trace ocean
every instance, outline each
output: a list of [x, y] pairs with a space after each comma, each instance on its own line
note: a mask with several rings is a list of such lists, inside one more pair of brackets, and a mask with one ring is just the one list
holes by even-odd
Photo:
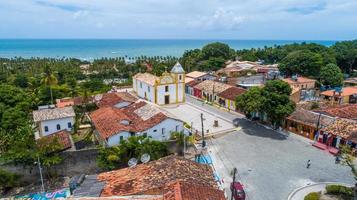
[[[10, 58], [17, 57], [31, 58], [32, 57], [50, 57], [54, 58], [69, 57], [90, 61], [96, 58], [107, 57], [124, 57], [122, 56], [132, 57], [144, 55], [147, 56], [182, 56], [185, 50], [200, 48], [211, 42], [222, 42], [228, 44], [232, 48], [237, 50], [241, 49], [262, 48], [265, 46], [270, 46], [305, 42], [301, 40], [203, 40], [169, 39], [0, 39], [0, 57]], [[308, 43], [316, 43], [327, 46], [333, 45], [336, 41], [304, 41]]]

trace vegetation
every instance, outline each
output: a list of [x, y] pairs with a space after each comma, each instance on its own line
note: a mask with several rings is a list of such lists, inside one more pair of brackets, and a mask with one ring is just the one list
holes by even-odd
[[321, 195], [319, 194], [321, 193], [316, 192], [312, 192], [310, 193], [304, 197], [304, 200], [319, 200]]
[[275, 127], [279, 126], [282, 120], [293, 112], [295, 108], [295, 104], [289, 99], [289, 97], [291, 90], [290, 86], [286, 83], [282, 81], [278, 80], [273, 80], [266, 83], [265, 87], [261, 88], [256, 87], [249, 90], [245, 93], [237, 97], [236, 101], [237, 107], [243, 111], [248, 118], [251, 118], [253, 113], [265, 113], [270, 121]]
[[346, 145], [340, 145], [340, 153], [339, 157], [341, 158], [341, 162], [339, 162], [343, 165], [350, 167], [350, 168], [355, 180], [357, 180], [357, 171], [355, 163], [355, 158], [353, 154], [352, 149], [350, 146]]
[[168, 155], [168, 149], [165, 143], [158, 141], [154, 141], [149, 138], [141, 136], [134, 136], [129, 138], [126, 140], [122, 140], [119, 145], [108, 148], [101, 147], [97, 159], [98, 166], [103, 169], [111, 170], [126, 165], [130, 158], [136, 158], [140, 160], [140, 156], [145, 153], [149, 154], [152, 160], [156, 160], [160, 158]]
[[1, 191], [5, 191], [5, 192], [10, 189], [19, 185], [20, 176], [18, 174], [5, 171], [5, 170], [0, 169], [0, 193]]
[[352, 188], [340, 185], [327, 185], [326, 188], [326, 192], [327, 194], [338, 195], [342, 197], [344, 198], [342, 199], [347, 199], [349, 197], [353, 197], [353, 190]]
[[321, 84], [325, 86], [335, 87], [342, 86], [343, 84], [343, 74], [340, 68], [335, 64], [329, 64], [325, 66], [324, 66], [321, 68], [320, 79]]

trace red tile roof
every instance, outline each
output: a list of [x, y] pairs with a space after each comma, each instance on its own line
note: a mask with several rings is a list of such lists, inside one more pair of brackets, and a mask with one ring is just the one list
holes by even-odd
[[235, 100], [237, 96], [238, 96], [246, 92], [246, 90], [242, 88], [236, 87], [232, 87], [218, 94], [218, 96], [223, 98], [231, 100]]
[[[103, 107], [91, 113], [90, 116], [95, 127], [98, 131], [101, 136], [106, 139], [110, 137], [123, 131], [132, 132], [140, 132], [148, 129], [158, 124], [169, 117], [163, 113], [156, 110], [154, 110], [158, 112], [148, 113], [150, 111], [143, 113], [140, 117], [137, 111], [145, 106], [155, 106], [142, 101], [141, 101], [123, 108], [107, 107]], [[121, 123], [124, 119], [129, 122], [129, 124]], [[149, 116], [143, 116], [147, 114]], [[158, 109], [157, 107], [153, 109]]]
[[[98, 107], [101, 107], [114, 106], [119, 103], [124, 102], [134, 102], [138, 99], [126, 92], [116, 92], [114, 93], [106, 93], [98, 95], [97, 94], [97, 98], [96, 103]], [[101, 100], [98, 100], [99, 99]]]
[[307, 78], [305, 77], [297, 77], [297, 80], [293, 80], [292, 78], [287, 78], [283, 79], [283, 81], [288, 83], [289, 84], [296, 84], [309, 83], [316, 82], [316, 80]]
[[72, 144], [71, 146], [70, 133], [66, 130], [62, 130], [57, 132], [56, 132], [46, 136], [42, 137], [37, 140], [37, 145], [42, 146], [48, 144], [49, 144], [54, 141], [52, 140], [57, 140], [62, 147], [61, 151], [62, 150], [65, 150], [71, 148]]
[[188, 85], [186, 86], [193, 87], [201, 82], [202, 81], [197, 80], [193, 80], [185, 84]]
[[72, 98], [68, 98], [56, 99], [56, 106], [57, 108], [61, 108], [74, 105], [79, 105], [83, 104], [83, 97], [76, 97]]
[[354, 87], [346, 87], [342, 88], [342, 92], [340, 93], [334, 91], [336, 90], [330, 90], [322, 92], [321, 95], [326, 96], [331, 96], [329, 97], [336, 96], [349, 96], [355, 94], [357, 94], [357, 86], [352, 86]]
[[[320, 114], [308, 110], [302, 109], [296, 109], [287, 119], [303, 124], [313, 127], [317, 127], [318, 122], [320, 127], [324, 127], [328, 125], [334, 121], [335, 119], [332, 117], [324, 115], [322, 115], [319, 117]], [[320, 122], [317, 121], [321, 120], [320, 121]]]
[[345, 139], [350, 140], [354, 142], [357, 142], [357, 121], [350, 120], [344, 119], [337, 119], [337, 120], [332, 123], [331, 123], [326, 127], [322, 129], [324, 131], [330, 133], [334, 135], [339, 136]]
[[347, 104], [343, 105], [340, 105], [336, 107], [332, 107], [318, 110], [314, 111], [317, 112], [321, 113], [335, 117], [357, 120], [357, 104]]
[[[163, 194], [166, 187], [172, 183], [177, 181], [203, 185], [207, 188], [217, 189], [218, 187], [213, 176], [212, 169], [207, 165], [200, 164], [184, 158], [172, 155], [144, 164], [140, 164], [132, 168], [126, 168], [118, 170], [102, 173], [98, 175], [98, 179], [106, 183], [100, 196], [121, 196], [141, 194], [150, 195]], [[183, 189], [185, 196], [193, 191], [189, 191], [185, 185]]]
[[225, 200], [224, 192], [218, 189], [208, 186], [201, 184], [178, 181], [177, 181], [166, 187], [164, 193], [164, 200]]

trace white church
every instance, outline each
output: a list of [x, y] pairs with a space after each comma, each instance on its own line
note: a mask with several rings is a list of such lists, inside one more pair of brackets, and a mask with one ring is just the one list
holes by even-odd
[[140, 73], [136, 74], [133, 78], [133, 89], [138, 96], [151, 102], [160, 105], [165, 105], [172, 104], [181, 103], [185, 102], [185, 72], [181, 64], [177, 62], [173, 67], [169, 73], [165, 72], [159, 77], [149, 73]]

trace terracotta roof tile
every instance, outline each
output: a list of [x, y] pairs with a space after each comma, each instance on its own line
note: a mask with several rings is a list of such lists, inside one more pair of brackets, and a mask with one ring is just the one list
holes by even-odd
[[336, 107], [332, 107], [323, 109], [315, 110], [315, 112], [317, 112], [321, 113], [335, 117], [345, 118], [348, 119], [357, 120], [357, 104], [347, 104], [343, 105], [340, 105]]
[[316, 82], [316, 80], [304, 77], [297, 77], [297, 80], [293, 80], [292, 78], [287, 78], [283, 79], [283, 81], [288, 83], [289, 84], [300, 84], [307, 83]]
[[321, 95], [326, 96], [348, 96], [352, 95], [357, 94], [357, 86], [353, 86], [355, 87], [346, 87], [342, 88], [342, 92], [340, 95], [339, 93], [334, 91], [335, 90], [330, 90], [322, 92]]
[[151, 195], [162, 194], [166, 186], [176, 181], [201, 184], [214, 189], [218, 188], [213, 175], [211, 168], [207, 165], [200, 164], [184, 158], [172, 155], [144, 164], [140, 164], [132, 168], [127, 168], [99, 174], [98, 179], [106, 183], [101, 196], [120, 196], [140, 194]]
[[193, 87], [201, 82], [202, 81], [195, 80], [193, 80], [185, 84], [188, 85], [186, 86]]
[[112, 93], [107, 93], [98, 95], [98, 98], [100, 98], [100, 100], [96, 100], [96, 103], [98, 107], [114, 106], [119, 103], [124, 102], [129, 102], [133, 103], [133, 102], [137, 101], [137, 98], [131, 95], [130, 93], [126, 92], [116, 92]]
[[144, 82], [148, 84], [153, 86], [154, 84], [155, 86], [155, 82], [159, 80], [159, 77], [156, 76], [152, 74], [148, 73], [140, 73], [136, 74], [133, 78], [134, 79], [136, 79], [142, 82]]
[[322, 129], [324, 131], [343, 138], [349, 140], [357, 141], [357, 121], [355, 121], [344, 119], [337, 119], [337, 120], [330, 124], [326, 127]]
[[209, 186], [208, 186], [201, 184], [178, 181], [169, 185], [165, 188], [164, 195], [164, 200], [225, 200], [224, 192], [216, 188]]
[[189, 73], [188, 74], [187, 72], [186, 77], [190, 77], [194, 79], [198, 78], [207, 74], [206, 72], [194, 71]]
[[[314, 127], [316, 127], [318, 123], [319, 117], [319, 113], [317, 113], [303, 109], [296, 109], [287, 119], [291, 120], [304, 124]], [[332, 117], [324, 115], [321, 115], [319, 124], [321, 128], [322, 127], [325, 127], [334, 121], [335, 119]]]
[[237, 96], [238, 96], [246, 92], [246, 90], [242, 88], [236, 87], [232, 87], [218, 94], [219, 97], [223, 97], [223, 98], [231, 100], [235, 100]]
[[210, 80], [206, 80], [200, 83], [193, 87], [203, 91], [210, 92], [212, 93], [214, 90], [214, 93], [220, 93], [228, 89], [229, 88], [233, 87], [233, 86], [226, 84]]
[[[123, 131], [134, 132], [140, 132], [148, 129], [158, 124], [168, 118], [174, 118], [171, 117], [163, 111], [151, 104], [149, 104], [143, 101], [140, 101], [123, 108], [107, 107], [103, 107], [91, 113], [90, 116], [94, 125], [98, 131], [101, 136], [106, 139], [110, 137]], [[129, 122], [129, 124], [121, 123], [124, 119]]]
[[66, 130], [62, 130], [57, 132], [56, 132], [46, 136], [42, 137], [37, 140], [37, 145], [41, 146], [43, 145], [47, 145], [45, 144], [50, 143], [54, 140], [58, 140], [59, 144], [62, 145], [62, 149], [60, 150], [65, 150], [70, 148], [72, 147], [70, 137], [70, 133]]

